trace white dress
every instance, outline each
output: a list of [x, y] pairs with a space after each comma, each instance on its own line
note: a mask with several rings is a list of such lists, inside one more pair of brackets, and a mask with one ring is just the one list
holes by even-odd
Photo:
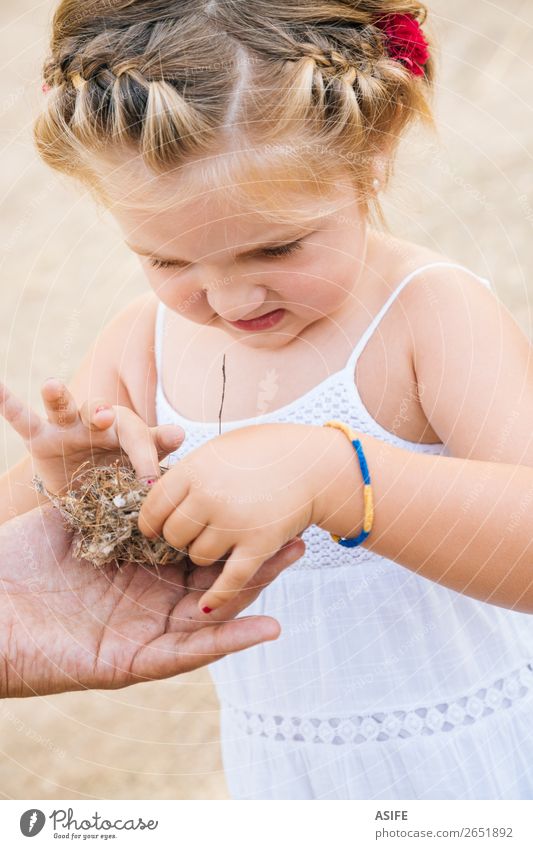
[[[533, 799], [533, 618], [526, 614], [483, 603], [439, 585], [386, 558], [361, 547], [350, 549], [336, 545], [327, 533], [313, 525], [303, 535], [307, 553], [262, 593], [245, 614], [271, 614], [283, 627], [279, 639], [227, 657], [209, 666], [220, 699], [223, 761], [231, 797], [239, 799]], [[367, 413], [354, 382], [356, 362], [370, 337], [398, 294], [420, 271], [431, 266], [463, 267], [438, 261], [419, 268], [403, 279], [362, 336], [345, 366], [289, 405], [257, 417], [224, 423], [224, 430], [261, 422], [292, 422], [321, 425], [328, 419], [341, 419], [358, 430], [410, 451], [447, 456], [445, 445], [410, 443], [383, 428]], [[168, 404], [161, 383], [165, 308], [160, 304], [157, 320], [155, 346], [158, 373], [157, 423], [179, 423], [187, 433], [184, 454], [218, 434], [218, 422], [200, 423], [183, 417]], [[490, 281], [474, 276], [491, 289]]]

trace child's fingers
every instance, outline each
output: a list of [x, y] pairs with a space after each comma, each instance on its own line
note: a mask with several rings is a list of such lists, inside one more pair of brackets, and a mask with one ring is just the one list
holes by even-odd
[[[305, 554], [306, 547], [304, 542], [301, 538], [297, 537], [291, 540], [272, 556], [265, 561], [253, 576], [244, 589], [235, 597], [231, 603], [225, 604], [219, 612], [220, 616], [213, 614], [215, 621], [220, 618], [229, 619], [245, 610], [259, 595], [263, 589], [281, 574], [286, 569], [293, 564]], [[217, 564], [196, 568], [189, 574], [188, 581], [189, 589], [204, 593], [212, 587], [222, 572], [224, 566]], [[195, 610], [197, 604], [195, 600]]]
[[27, 442], [36, 438], [39, 434], [43, 426], [43, 422], [40, 416], [13, 394], [5, 384], [0, 383], [0, 413], [19, 435]]
[[257, 545], [252, 548], [242, 545], [234, 548], [231, 555], [226, 562], [222, 572], [210, 589], [200, 598], [198, 605], [203, 613], [209, 613], [224, 604], [234, 599], [248, 583], [262, 565], [275, 552], [270, 550], [257, 554]]
[[137, 478], [155, 482], [161, 475], [159, 462], [161, 457], [167, 456], [183, 441], [184, 433], [181, 428], [172, 426], [150, 428], [135, 412], [124, 406], [117, 406], [116, 411], [116, 426], [120, 445], [127, 455], [136, 472]]
[[[195, 565], [206, 567], [213, 565], [222, 559], [230, 549], [232, 544], [229, 533], [211, 526], [204, 529], [200, 533], [188, 547], [188, 554], [189, 558]], [[165, 536], [167, 534], [165, 526]]]
[[[202, 506], [195, 504], [192, 499], [186, 499], [176, 506], [176, 491], [173, 490], [174, 497], [171, 507], [171, 514], [162, 527], [161, 534], [171, 546], [180, 550], [184, 550], [201, 535], [205, 532], [207, 516]], [[229, 546], [229, 545], [220, 553], [221, 558]]]
[[74, 398], [66, 386], [61, 380], [54, 378], [48, 378], [41, 387], [41, 394], [49, 422], [62, 427], [74, 424], [78, 419], [78, 406]]
[[160, 460], [177, 450], [184, 440], [185, 436], [184, 430], [180, 427], [176, 425], [160, 425], [149, 429]]
[[115, 420], [115, 408], [100, 397], [92, 400], [84, 402], [79, 410], [79, 415], [82, 422], [85, 427], [94, 432], [108, 430]]
[[[178, 526], [181, 530], [181, 545], [177, 546], [183, 548], [199, 534], [198, 525], [194, 534], [194, 528], [185, 529], [184, 521], [191, 518], [187, 513], [186, 506], [182, 504], [187, 497], [191, 484], [189, 477], [185, 474], [181, 474], [182, 466], [178, 463], [160, 479], [148, 494], [141, 507], [138, 523], [139, 530], [148, 538], [153, 538], [162, 535], [163, 527], [171, 515], [181, 508], [181, 512], [176, 514], [176, 524], [168, 525], [167, 530], [172, 537], [169, 541], [172, 546], [176, 544], [171, 540], [175, 537], [178, 541]], [[201, 517], [195, 517], [198, 521]]]

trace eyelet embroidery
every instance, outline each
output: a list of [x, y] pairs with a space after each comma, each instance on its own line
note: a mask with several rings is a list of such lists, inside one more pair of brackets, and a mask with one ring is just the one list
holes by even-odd
[[242, 709], [223, 701], [224, 708], [228, 711], [239, 727], [247, 733], [286, 742], [291, 741], [333, 744], [357, 744], [372, 741], [382, 741], [448, 732], [473, 723], [501, 709], [507, 709], [517, 700], [522, 698], [533, 689], [533, 663], [529, 663], [504, 677], [497, 679], [488, 687], [480, 689], [472, 694], [463, 696], [449, 703], [441, 703], [406, 711], [381, 712], [370, 715], [355, 715], [341, 718], [293, 717], [255, 713]]

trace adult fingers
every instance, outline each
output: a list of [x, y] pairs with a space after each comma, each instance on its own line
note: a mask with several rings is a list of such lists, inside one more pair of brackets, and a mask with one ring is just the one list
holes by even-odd
[[74, 398], [66, 386], [61, 380], [54, 378], [49, 378], [41, 385], [41, 395], [47, 416], [49, 422], [60, 427], [65, 427], [73, 424], [79, 419], [78, 406]]
[[181, 632], [166, 633], [137, 653], [130, 674], [138, 680], [155, 680], [191, 671], [220, 659], [230, 653], [243, 650], [266, 641], [275, 640], [279, 635], [281, 630], [278, 622], [271, 617], [256, 616], [232, 620], [214, 625], [208, 625], [184, 636]]
[[30, 441], [38, 436], [43, 426], [43, 421], [37, 413], [36, 413], [16, 396], [11, 391], [5, 384], [0, 383], [0, 413], [19, 435], [26, 441]]

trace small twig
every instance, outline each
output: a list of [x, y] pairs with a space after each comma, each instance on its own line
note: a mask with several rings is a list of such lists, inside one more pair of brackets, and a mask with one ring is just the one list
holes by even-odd
[[222, 396], [218, 419], [219, 421], [219, 435], [221, 434], [222, 418], [222, 414], [224, 401], [225, 397], [226, 381], [226, 373], [225, 366], [226, 354], [224, 354], [223, 357], [222, 367], [223, 383]]

